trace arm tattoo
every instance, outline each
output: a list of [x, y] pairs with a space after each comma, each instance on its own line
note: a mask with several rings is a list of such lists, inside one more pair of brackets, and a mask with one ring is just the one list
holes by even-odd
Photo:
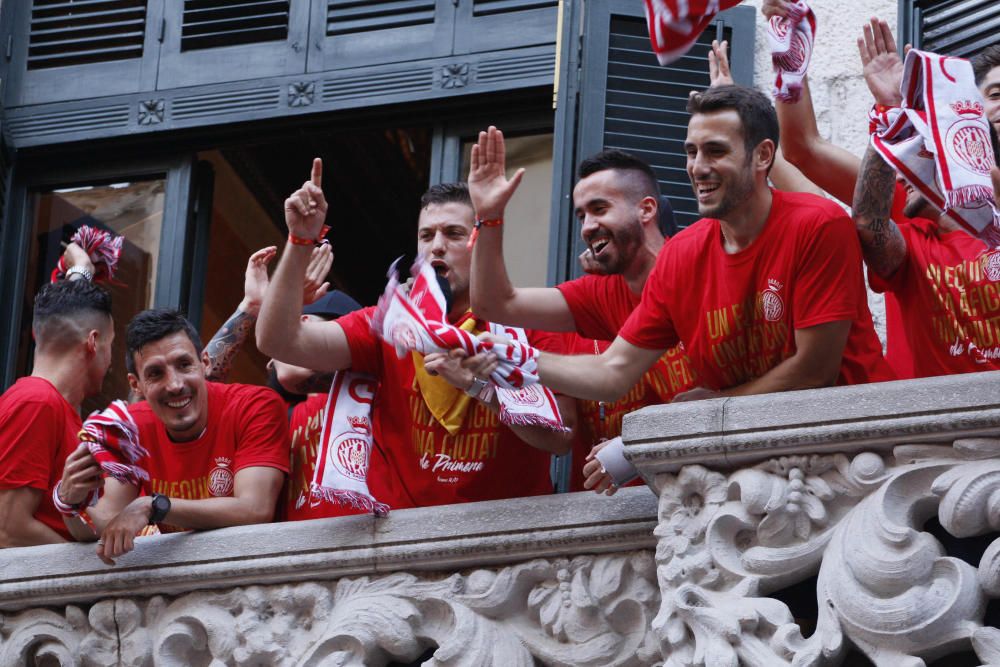
[[257, 318], [238, 309], [215, 334], [206, 347], [206, 351], [209, 361], [209, 365], [206, 371], [206, 378], [210, 381], [224, 382], [228, 376], [234, 359], [246, 340], [255, 323]]
[[894, 193], [895, 172], [870, 145], [859, 170], [853, 202], [853, 215], [866, 262], [871, 270], [884, 278], [889, 278], [905, 259], [906, 248], [905, 242], [896, 224], [890, 219]]

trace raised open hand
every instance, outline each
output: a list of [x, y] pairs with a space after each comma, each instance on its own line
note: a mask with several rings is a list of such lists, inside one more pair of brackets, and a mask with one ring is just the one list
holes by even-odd
[[480, 132], [477, 144], [473, 145], [471, 155], [471, 167], [468, 180], [470, 194], [477, 217], [483, 220], [492, 220], [502, 218], [505, 207], [522, 179], [524, 172], [523, 168], [518, 170], [510, 180], [506, 179], [505, 164], [505, 146], [502, 132], [494, 126], [490, 126], [487, 131]]
[[864, 78], [877, 103], [887, 106], [898, 106], [902, 100], [900, 91], [903, 75], [903, 63], [898, 53], [892, 31], [884, 20], [872, 18], [869, 25], [864, 26], [863, 36], [858, 38], [857, 43], [863, 66]]
[[731, 85], [735, 83], [731, 75], [727, 53], [728, 47], [728, 41], [717, 42], [717, 40], [713, 40], [711, 48], [708, 54], [710, 79], [710, 87], [726, 85]]
[[269, 284], [268, 266], [275, 256], [277, 251], [276, 246], [269, 246], [253, 253], [249, 258], [245, 274], [244, 300], [240, 305], [240, 310], [252, 315], [258, 314]]
[[317, 301], [328, 292], [330, 285], [326, 280], [332, 266], [334, 256], [331, 244], [324, 243], [314, 248], [307, 269], [303, 289], [303, 305], [309, 305]]
[[306, 181], [303, 186], [286, 199], [284, 207], [286, 224], [290, 234], [303, 239], [317, 239], [322, 229], [326, 216], [328, 206], [322, 190], [322, 171], [323, 167], [321, 158], [314, 158], [310, 180]]

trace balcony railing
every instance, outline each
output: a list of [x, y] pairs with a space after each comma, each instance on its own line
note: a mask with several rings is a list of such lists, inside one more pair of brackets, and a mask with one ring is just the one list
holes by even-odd
[[984, 374], [790, 393], [648, 408], [626, 420], [627, 452], [653, 490], [627, 487], [612, 498], [578, 494], [398, 511], [386, 518], [352, 517], [145, 538], [113, 568], [101, 564], [90, 545], [60, 545], [0, 551], [0, 664], [315, 665], [407, 664], [454, 665], [741, 665], [748, 666], [868, 664], [887, 666], [1000, 663], [1000, 632], [986, 621], [987, 602], [1000, 594], [1000, 543], [981, 538], [1000, 528], [1000, 377]]

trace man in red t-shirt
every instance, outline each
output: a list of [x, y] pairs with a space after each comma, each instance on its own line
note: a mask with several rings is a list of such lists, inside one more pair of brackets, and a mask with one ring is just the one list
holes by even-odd
[[[135, 536], [149, 524], [160, 524], [162, 529], [207, 529], [271, 521], [288, 466], [289, 455], [288, 428], [285, 405], [272, 389], [256, 386], [207, 382], [201, 355], [201, 343], [196, 330], [179, 312], [154, 308], [138, 314], [127, 327], [127, 364], [131, 386], [146, 399], [128, 407], [138, 428], [140, 444], [150, 453], [137, 463], [150, 474], [139, 489], [107, 477], [102, 498], [88, 512], [100, 532], [98, 555], [108, 563], [132, 549]], [[83, 485], [68, 488], [64, 477], [62, 498], [69, 504], [82, 502], [91, 489]], [[87, 532], [78, 519], [67, 519], [67, 527], [83, 540]]]
[[[910, 186], [901, 215], [894, 194], [895, 170], [869, 145], [861, 165], [852, 210], [869, 271], [869, 282], [874, 290], [887, 293], [887, 327], [890, 333], [886, 357], [901, 378], [922, 377], [1000, 369], [1000, 250], [992, 249], [931, 205]], [[859, 40], [864, 76], [877, 104], [889, 107], [901, 105], [902, 63], [887, 23], [874, 21], [866, 29], [866, 40]], [[996, 129], [990, 124], [994, 155], [997, 151]], [[995, 183], [1000, 183], [1000, 172], [994, 163], [992, 170]]]
[[[34, 301], [32, 331], [36, 347], [32, 375], [21, 378], [0, 397], [0, 547], [23, 546], [62, 542], [72, 538], [53, 502], [52, 494], [67, 459], [76, 450], [81, 423], [79, 412], [83, 398], [99, 393], [111, 361], [111, 347], [114, 337], [110, 294], [81, 276], [89, 262], [82, 250], [72, 244], [66, 258], [71, 265], [70, 279], [43, 286]], [[74, 474], [85, 483], [99, 479], [99, 469], [91, 465], [80, 465]], [[84, 260], [73, 263], [75, 249]]]
[[[774, 108], [760, 92], [739, 86], [722, 86], [692, 95], [688, 106], [691, 116], [685, 146], [688, 172], [703, 218], [671, 239], [660, 253], [639, 304], [612, 345], [601, 356], [585, 358], [540, 354], [539, 371], [543, 382], [552, 388], [587, 399], [612, 400], [625, 393], [666, 349], [682, 342], [702, 386], [685, 394], [690, 399], [752, 394], [890, 379], [868, 312], [861, 268], [860, 248], [849, 219], [837, 205], [814, 195], [781, 193], [768, 188], [767, 175], [777, 147], [778, 131]], [[677, 285], [689, 285], [696, 280], [697, 288], [677, 289]]]
[[[321, 188], [322, 162], [315, 159], [312, 178], [286, 201], [286, 221], [291, 235], [266, 297], [256, 331], [259, 348], [273, 358], [295, 365], [330, 371], [348, 368], [374, 376], [380, 383], [372, 408], [373, 440], [389, 465], [379, 500], [397, 508], [494, 499], [552, 492], [549, 471], [550, 453], [564, 453], [570, 445], [571, 435], [537, 427], [500, 425], [496, 398], [483, 390], [482, 374], [465, 369], [454, 356], [445, 354], [396, 356], [394, 349], [372, 331], [370, 308], [357, 311], [328, 324], [302, 322], [298, 316], [301, 306], [300, 285], [308, 254], [308, 246], [320, 233], [328, 207]], [[448, 316], [452, 324], [474, 331], [488, 330], [488, 324], [470, 313], [468, 283], [472, 252], [468, 246], [474, 216], [466, 187], [460, 183], [435, 185], [423, 196], [418, 221], [417, 249], [449, 284], [452, 298]], [[559, 396], [559, 407], [567, 427], [576, 423], [573, 402]], [[476, 355], [473, 364], [486, 355]]]

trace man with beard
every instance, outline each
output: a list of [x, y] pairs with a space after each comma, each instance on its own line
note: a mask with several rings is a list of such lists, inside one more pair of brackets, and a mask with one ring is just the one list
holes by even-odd
[[612, 401], [626, 392], [665, 350], [682, 342], [701, 384], [687, 398], [744, 395], [891, 379], [868, 313], [858, 242], [850, 220], [836, 204], [814, 195], [772, 191], [766, 181], [777, 148], [778, 128], [774, 108], [760, 92], [739, 86], [722, 86], [692, 95], [687, 106], [691, 114], [686, 141], [687, 169], [703, 219], [677, 234], [660, 252], [639, 304], [608, 350], [596, 357], [574, 357], [541, 353], [538, 365], [540, 377], [550, 388], [583, 398]]
[[[32, 374], [19, 380], [0, 397], [0, 547], [26, 546], [67, 541], [71, 537], [53, 500], [53, 493], [67, 459], [74, 461], [83, 458], [86, 447], [77, 453], [81, 424], [79, 408], [85, 398], [99, 393], [111, 362], [111, 347], [114, 337], [110, 295], [105, 290], [77, 274], [93, 275], [94, 269], [84, 251], [72, 243], [66, 257], [71, 267], [68, 273], [72, 278], [43, 286], [35, 298], [32, 329], [36, 347]], [[100, 479], [100, 471], [95, 465], [79, 465], [75, 473], [81, 480], [92, 483]]]
[[[288, 429], [285, 405], [271, 389], [249, 385], [206, 382], [199, 335], [189, 321], [176, 311], [156, 309], [140, 312], [127, 326], [127, 363], [130, 385], [146, 399], [127, 408], [137, 428], [139, 443], [149, 452], [136, 463], [149, 474], [139, 487], [106, 478], [102, 497], [88, 513], [100, 534], [97, 553], [106, 563], [134, 549], [134, 538], [149, 524], [159, 524], [161, 531], [217, 528], [271, 521], [288, 466], [289, 454]], [[69, 484], [69, 469], [63, 475], [61, 498], [68, 504], [82, 503], [98, 484]], [[66, 525], [79, 539], [94, 539], [78, 518], [67, 518]]]
[[[570, 446], [572, 434], [555, 432], [540, 426], [507, 426], [500, 424], [498, 401], [477, 373], [462, 367], [460, 360], [449, 354], [408, 354], [399, 359], [392, 345], [381, 340], [371, 329], [372, 308], [357, 311], [328, 324], [300, 320], [302, 278], [308, 258], [307, 246], [320, 235], [328, 207], [322, 189], [322, 161], [315, 159], [311, 178], [285, 202], [289, 241], [266, 296], [256, 330], [259, 349], [282, 362], [326, 372], [347, 369], [371, 375], [380, 382], [372, 407], [373, 443], [388, 462], [388, 489], [377, 498], [394, 509], [542, 494], [552, 490], [549, 474], [550, 453], [564, 453]], [[470, 237], [474, 217], [467, 189], [462, 183], [433, 185], [422, 197], [417, 227], [417, 250], [448, 283], [453, 297], [448, 314], [449, 322], [470, 331], [488, 331], [488, 325], [469, 310]], [[567, 427], [575, 424], [574, 402], [559, 396], [559, 407]], [[469, 362], [481, 361], [485, 355], [478, 355]]]
[[[869, 271], [868, 276], [872, 289], [886, 293], [888, 342], [887, 358], [901, 379], [1000, 369], [1000, 254], [951, 218], [939, 212], [911, 186], [906, 186], [906, 198], [901, 214], [893, 196], [896, 173], [870, 143], [862, 162], [853, 201], [853, 214]], [[902, 64], [889, 26], [883, 21], [873, 20], [858, 43], [865, 78], [877, 104], [887, 108], [901, 105]], [[977, 84], [988, 94], [1000, 99], [1000, 67], [980, 68], [976, 69]], [[996, 125], [990, 124], [993, 155], [998, 151]], [[995, 190], [1000, 184], [1000, 173], [994, 161], [991, 171]], [[1000, 49], [994, 48], [983, 53], [984, 58], [1000, 56]], [[994, 118], [1000, 119], [1000, 102], [992, 101]]]

